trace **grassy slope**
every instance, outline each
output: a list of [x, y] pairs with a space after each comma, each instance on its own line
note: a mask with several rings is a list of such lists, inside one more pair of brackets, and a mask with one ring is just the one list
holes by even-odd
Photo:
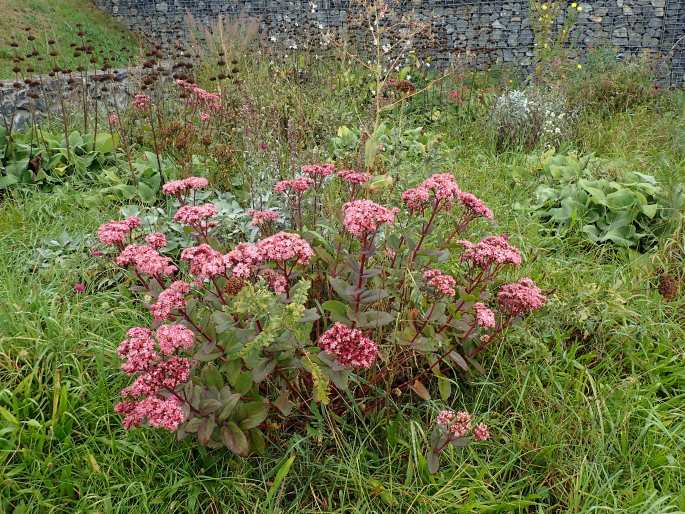
[[[399, 415], [399, 440], [388, 442], [384, 434], [394, 419], [365, 419], [347, 425], [326, 418], [262, 458], [236, 459], [224, 451], [208, 452], [189, 443], [175, 443], [168, 434], [146, 429], [125, 434], [111, 408], [123, 381], [114, 351], [128, 326], [145, 321], [145, 314], [123, 291], [72, 293], [72, 283], [87, 280], [76, 266], [57, 266], [37, 275], [21, 271], [36, 244], [62, 230], [91, 231], [115, 213], [114, 206], [92, 210], [78, 205], [77, 194], [67, 189], [51, 195], [36, 193], [5, 202], [0, 210], [0, 405], [6, 429], [0, 428], [0, 498], [21, 500], [30, 512], [89, 510], [103, 512], [478, 512], [571, 512], [660, 513], [685, 511], [685, 369], [683, 365], [683, 300], [665, 303], [633, 255], [613, 255], [571, 239], [543, 236], [537, 223], [510, 206], [526, 201], [538, 183], [521, 154], [494, 155], [474, 142], [456, 142], [450, 156], [462, 187], [481, 195], [494, 209], [501, 227], [521, 246], [526, 259], [522, 272], [554, 292], [548, 308], [515, 330], [505, 346], [492, 350], [485, 362], [489, 374], [461, 385], [452, 405], [490, 414], [495, 440], [461, 452], [451, 451], [440, 475], [424, 477], [420, 462], [429, 408], [418, 402]], [[648, 107], [588, 125], [585, 150], [626, 159], [670, 182], [683, 173], [685, 152], [676, 136], [682, 125]], [[280, 493], [266, 497], [278, 467], [291, 453], [297, 456]], [[524, 169], [523, 179], [511, 178], [514, 169]], [[460, 127], [445, 126], [445, 134], [454, 134]]]
[[34, 67], [38, 71], [48, 71], [52, 66], [47, 58], [46, 46], [48, 38], [54, 38], [57, 42], [56, 47], [59, 52], [58, 63], [63, 66], [74, 68], [79, 65], [80, 59], [73, 57], [73, 51], [68, 47], [72, 43], [78, 43], [76, 24], [81, 23], [89, 39], [100, 53], [100, 63], [103, 55], [109, 55], [112, 63], [118, 66], [126, 65], [126, 57], [121, 48], [129, 49], [135, 56], [138, 46], [136, 38], [119, 23], [104, 13], [96, 9], [89, 0], [0, 0], [0, 78], [13, 78], [12, 69], [14, 65], [11, 60], [14, 54], [9, 45], [13, 34], [20, 45], [19, 54], [24, 56], [31, 48], [22, 30], [30, 26], [36, 39], [34, 42], [38, 51], [47, 59], [42, 62], [35, 62]]

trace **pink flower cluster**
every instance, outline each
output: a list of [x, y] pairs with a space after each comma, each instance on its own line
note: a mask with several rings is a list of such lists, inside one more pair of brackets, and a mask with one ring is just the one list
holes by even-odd
[[283, 263], [296, 258], [296, 262], [303, 265], [308, 263], [314, 253], [309, 243], [297, 234], [284, 232], [280, 232], [258, 242], [257, 245], [262, 252], [265, 260], [274, 261], [278, 263]]
[[387, 208], [377, 204], [369, 200], [355, 200], [350, 202], [345, 203], [342, 208], [344, 217], [343, 224], [346, 230], [351, 234], [359, 239], [363, 239], [378, 229], [380, 224], [392, 224], [399, 209], [395, 208]]
[[[122, 370], [129, 374], [148, 371], [159, 362], [160, 356], [156, 350], [155, 342], [151, 330], [141, 327], [133, 327], [127, 331], [127, 339], [121, 342], [117, 349], [117, 354], [125, 361], [122, 365]], [[163, 354], [170, 355], [180, 349], [190, 349], [194, 344], [194, 334], [189, 328], [179, 324], [169, 324], [158, 327], [155, 334], [159, 347]]]
[[155, 320], [165, 320], [169, 318], [173, 310], [186, 308], [185, 296], [191, 289], [191, 285], [182, 281], [174, 281], [168, 288], [161, 292], [156, 302], [149, 308]]
[[338, 322], [337, 322], [319, 337], [318, 344], [321, 349], [335, 356], [338, 363], [344, 366], [349, 366], [355, 368], [369, 368], [375, 360], [378, 354], [378, 348], [375, 342], [363, 335], [362, 331], [358, 329], [348, 327]]
[[110, 126], [114, 126], [118, 124], [119, 120], [119, 118], [116, 112], [111, 112], [108, 117], [108, 122]]
[[190, 378], [191, 362], [188, 358], [174, 356], [166, 360], [160, 361], [141, 373], [132, 384], [122, 390], [120, 394], [124, 397], [137, 397], [154, 396], [161, 392], [173, 392], [177, 386], [187, 382]]
[[181, 196], [191, 190], [200, 189], [205, 189], [208, 185], [208, 181], [206, 178], [192, 176], [185, 179], [170, 181], [162, 186], [162, 193], [169, 195]]
[[159, 360], [159, 356], [155, 349], [155, 343], [150, 330], [142, 327], [133, 327], [126, 332], [128, 338], [121, 342], [117, 349], [117, 353], [121, 359], [127, 360], [122, 365], [122, 370], [129, 374], [146, 371]]
[[[184, 419], [184, 415], [180, 401], [175, 395], [175, 388], [188, 381], [190, 377], [191, 361], [186, 358], [174, 356], [164, 360], [155, 349], [155, 341], [150, 330], [142, 327], [133, 327], [127, 333], [127, 338], [118, 346], [117, 353], [125, 361], [122, 365], [123, 371], [130, 374], [139, 373], [135, 381], [120, 392], [126, 400], [115, 405], [115, 411], [124, 415], [123, 425], [127, 429], [141, 425], [146, 419], [150, 426], [175, 430]], [[161, 352], [165, 355], [172, 355], [175, 351], [192, 347], [194, 343], [194, 333], [184, 326], [176, 324], [161, 325], [155, 333]], [[171, 397], [164, 397], [170, 393]]]
[[403, 200], [410, 211], [419, 211], [421, 212], [425, 209], [430, 198], [430, 192], [426, 188], [420, 187], [409, 189], [403, 192], [402, 197]]
[[190, 349], [194, 344], [194, 333], [189, 329], [183, 325], [179, 324], [166, 324], [158, 327], [156, 331], [156, 336], [161, 352], [169, 356], [179, 350], [183, 350]]
[[505, 234], [500, 236], [490, 236], [485, 238], [475, 245], [469, 241], [465, 240], [458, 241], [465, 249], [462, 255], [461, 260], [469, 263], [482, 269], [487, 269], [493, 264], [512, 264], [516, 266], [520, 265], [521, 261], [520, 251], [508, 243], [508, 238]]
[[98, 239], [104, 244], [110, 246], [117, 245], [121, 245], [126, 237], [130, 234], [132, 230], [140, 226], [140, 218], [133, 216], [124, 220], [116, 221], [112, 221], [102, 224], [98, 229]]
[[267, 268], [263, 270], [258, 274], [263, 277], [269, 286], [274, 292], [278, 294], [284, 294], [287, 290], [287, 281], [283, 274], [279, 273], [272, 269]]
[[123, 267], [133, 265], [138, 272], [152, 276], [158, 277], [169, 276], [176, 272], [177, 268], [170, 259], [159, 254], [153, 247], [146, 245], [139, 245], [131, 244], [124, 249], [116, 259], [116, 263]]
[[213, 249], [210, 245], [204, 243], [198, 246], [185, 248], [181, 253], [180, 259], [190, 263], [190, 273], [200, 279], [208, 279], [224, 273], [225, 267], [224, 256], [219, 252]]
[[436, 269], [430, 269], [425, 271], [423, 275], [424, 279], [427, 283], [441, 294], [447, 296], [455, 296], [456, 292], [454, 288], [456, 283], [455, 279], [451, 276], [443, 273]]
[[[451, 437], [457, 439], [466, 436], [472, 427], [472, 415], [465, 411], [455, 412], [451, 410], [442, 410], [436, 418], [436, 423], [447, 430]], [[485, 424], [481, 423], [473, 427], [473, 434], [475, 439], [479, 441], [483, 441], [490, 438], [489, 428]]]
[[314, 182], [311, 178], [307, 177], [299, 177], [299, 178], [287, 180], [283, 180], [276, 183], [274, 187], [274, 192], [285, 193], [291, 191], [297, 193], [303, 193], [313, 186]]
[[[299, 264], [306, 265], [314, 254], [310, 244], [298, 235], [293, 233], [280, 232], [254, 243], [240, 243], [230, 252], [223, 257], [226, 267], [231, 270], [233, 276], [240, 278], [247, 278], [254, 274], [259, 266], [268, 261], [272, 261], [284, 266], [287, 261], [294, 260]], [[285, 292], [287, 282], [285, 277], [277, 278], [272, 270], [263, 270], [259, 272], [276, 292]]]
[[473, 430], [474, 438], [479, 441], [484, 441], [490, 439], [491, 435], [488, 426], [483, 423], [480, 423], [475, 426]]
[[189, 93], [190, 93], [189, 103], [192, 105], [198, 105], [203, 106], [211, 110], [217, 111], [221, 109], [221, 97], [217, 94], [208, 92], [195, 84], [184, 80], [180, 79], [176, 81], [177, 85]]
[[124, 415], [124, 419], [122, 423], [125, 429], [141, 426], [146, 420], [151, 427], [158, 428], [163, 428], [174, 432], [184, 420], [185, 416], [182, 407], [182, 402], [178, 399], [174, 397], [162, 398], [154, 397], [150, 397], [140, 401], [135, 401], [129, 400], [118, 403], [115, 407], [115, 412]]
[[279, 217], [279, 213], [274, 211], [266, 210], [249, 210], [247, 214], [251, 216], [251, 224], [256, 227], [266, 224], [272, 223], [276, 221]]
[[225, 255], [224, 260], [227, 268], [231, 268], [233, 276], [241, 278], [247, 278], [255, 272], [257, 266], [263, 262], [264, 258], [264, 252], [256, 243], [240, 243], [231, 251]]
[[341, 170], [337, 172], [337, 176], [346, 182], [353, 185], [360, 185], [366, 183], [370, 180], [370, 174], [365, 172], [361, 172], [353, 170]]
[[443, 173], [441, 174], [434, 174], [422, 183], [421, 187], [433, 192], [437, 200], [444, 200], [449, 204], [461, 192], [452, 174], [448, 173]]
[[211, 217], [217, 214], [218, 211], [215, 205], [211, 203], [206, 203], [198, 206], [188, 205], [181, 206], [174, 215], [173, 221], [199, 229], [204, 229], [212, 227], [213, 223], [206, 221]]
[[443, 173], [441, 174], [435, 174], [425, 180], [417, 187], [407, 190], [402, 194], [402, 198], [410, 211], [414, 211], [423, 212], [429, 203], [432, 193], [437, 202], [443, 202], [443, 206], [450, 208], [453, 201], [461, 192], [453, 176], [449, 173]]
[[526, 277], [521, 279], [517, 282], [505, 285], [500, 288], [497, 297], [498, 302], [502, 310], [513, 316], [521, 315], [538, 309], [546, 304], [547, 298], [531, 279]]
[[464, 437], [469, 432], [471, 428], [472, 417], [468, 412], [464, 411], [455, 412], [450, 410], [443, 410], [438, 415], [436, 419], [437, 424], [446, 428], [452, 437], [459, 438]]
[[154, 232], [149, 234], [145, 237], [145, 241], [152, 247], [157, 249], [166, 246], [167, 242], [166, 237], [163, 233], [158, 232]]
[[460, 191], [458, 195], [458, 198], [463, 207], [469, 211], [473, 217], [483, 217], [487, 219], [493, 219], [493, 212], [488, 208], [484, 202], [471, 193]]
[[473, 305], [477, 325], [484, 328], [494, 328], [496, 325], [495, 316], [494, 312], [482, 303], [478, 302]]
[[135, 108], [142, 111], [148, 109], [151, 104], [151, 98], [144, 94], [135, 94], [134, 98], [132, 103]]
[[310, 177], [314, 178], [319, 177], [321, 178], [332, 175], [335, 171], [335, 166], [332, 164], [314, 164], [310, 165], [306, 165], [302, 166], [302, 172]]

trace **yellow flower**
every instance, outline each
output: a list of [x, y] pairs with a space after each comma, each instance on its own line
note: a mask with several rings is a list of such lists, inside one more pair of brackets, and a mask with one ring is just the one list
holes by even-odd
[[581, 12], [582, 10], [582, 6], [578, 6], [577, 9], [578, 12]]
[[542, 5], [542, 10], [547, 10], [547, 5], [545, 4]]
[[573, 9], [577, 8], [577, 3], [573, 2], [571, 5], [571, 6]]
[[582, 65], [581, 64], [577, 64], [577, 68], [580, 69], [582, 69]]

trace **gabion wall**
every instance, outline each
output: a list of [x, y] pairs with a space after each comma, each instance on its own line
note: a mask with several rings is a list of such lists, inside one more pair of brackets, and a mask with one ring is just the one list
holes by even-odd
[[[186, 15], [190, 14], [198, 21], [209, 24], [220, 16], [246, 16], [259, 20], [261, 34], [265, 39], [285, 48], [311, 48], [322, 31], [347, 27], [349, 1], [343, 0], [94, 0], [97, 6], [119, 18], [130, 27], [154, 39], [174, 35], [183, 29]], [[418, 18], [430, 21], [434, 36], [429, 49], [434, 62], [444, 64], [468, 53], [471, 65], [486, 66], [495, 63], [510, 63], [529, 67], [532, 59], [533, 36], [528, 18], [528, 0], [488, 0], [484, 1], [444, 0], [400, 0], [401, 11], [414, 11]], [[582, 8], [571, 38], [576, 48], [614, 46], [624, 53], [635, 53], [648, 49], [664, 60], [663, 79], [668, 85], [682, 84], [685, 72], [685, 0], [598, 0], [590, 2], [577, 2]]]

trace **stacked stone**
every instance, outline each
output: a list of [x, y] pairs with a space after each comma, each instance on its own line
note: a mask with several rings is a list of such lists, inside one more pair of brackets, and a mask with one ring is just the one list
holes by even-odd
[[[120, 18], [134, 29], [153, 37], [168, 37], [182, 30], [186, 13], [207, 24], [220, 16], [246, 16], [260, 19], [260, 28], [264, 39], [284, 48], [311, 48], [321, 30], [345, 28], [349, 12], [349, 1], [343, 0], [95, 0], [98, 6]], [[532, 62], [533, 35], [528, 18], [528, 0], [402, 0], [401, 9], [414, 11], [419, 19], [430, 20], [435, 36], [429, 49], [435, 63], [448, 64], [457, 58], [477, 67], [501, 62], [529, 66]], [[670, 75], [681, 81], [685, 70], [685, 40], [680, 40], [685, 34], [685, 0], [596, 0], [579, 2], [582, 8], [572, 34], [572, 43], [579, 49], [602, 46], [614, 46], [624, 53], [636, 53], [645, 49], [664, 54], [672, 63]], [[358, 36], [350, 33], [353, 42]]]

